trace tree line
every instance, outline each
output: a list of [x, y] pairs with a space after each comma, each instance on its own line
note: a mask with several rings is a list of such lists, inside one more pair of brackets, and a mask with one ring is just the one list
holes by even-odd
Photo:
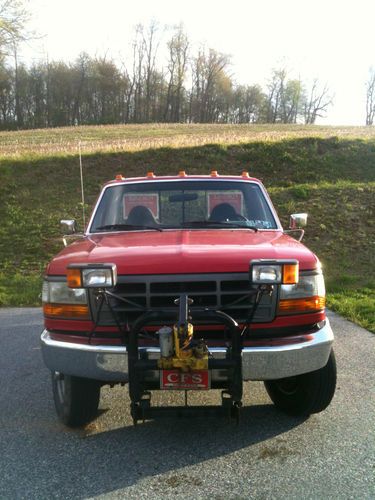
[[184, 123], [299, 123], [314, 124], [319, 116], [324, 116], [332, 101], [329, 89], [315, 80], [309, 87], [300, 79], [292, 79], [285, 68], [278, 68], [273, 71], [266, 86], [237, 84], [232, 74], [230, 57], [213, 49], [201, 48], [194, 51], [186, 33], [181, 25], [170, 30], [164, 49], [165, 59], [163, 63], [158, 62], [161, 49], [161, 31], [154, 20], [147, 26], [137, 25], [131, 48], [131, 55], [126, 61], [116, 62], [108, 56], [92, 57], [83, 53], [73, 62], [43, 61], [29, 65], [20, 62], [20, 46], [27, 37], [24, 27], [28, 16], [22, 8], [23, 3], [15, 0], [0, 0], [0, 129], [38, 128], [76, 125], [161, 122]]

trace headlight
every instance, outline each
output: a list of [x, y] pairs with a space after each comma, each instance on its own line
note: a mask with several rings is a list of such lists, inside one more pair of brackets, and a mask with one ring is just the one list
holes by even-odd
[[301, 273], [298, 283], [293, 285], [281, 285], [280, 289], [279, 314], [309, 313], [323, 310], [325, 306], [325, 286], [323, 276], [321, 272], [317, 272], [316, 274], [305, 275]]
[[111, 288], [115, 286], [117, 281], [117, 269], [115, 264], [99, 264], [72, 264], [68, 266], [67, 273], [67, 278], [68, 286], [72, 288]]
[[43, 284], [42, 293], [43, 309], [45, 317], [68, 319], [90, 319], [89, 311], [87, 303], [87, 293], [85, 289], [77, 289], [69, 288], [65, 281], [54, 282], [45, 280]]
[[325, 287], [323, 275], [321, 274], [307, 275], [301, 275], [298, 283], [293, 285], [282, 285], [280, 288], [280, 299], [286, 299], [308, 297], [314, 296], [316, 295], [321, 296], [325, 296]]
[[253, 284], [279, 284], [284, 283], [293, 284], [298, 283], [298, 274], [299, 266], [297, 260], [285, 260], [281, 259], [275, 260], [265, 260], [262, 259], [258, 260], [252, 260], [250, 264], [250, 279]]
[[282, 277], [282, 265], [259, 265], [257, 266], [253, 266], [252, 271], [252, 282], [257, 284], [272, 283], [281, 283]]
[[44, 281], [42, 291], [42, 301], [45, 303], [75, 304], [87, 304], [87, 297], [85, 289], [77, 289], [69, 288], [66, 282], [60, 282]]

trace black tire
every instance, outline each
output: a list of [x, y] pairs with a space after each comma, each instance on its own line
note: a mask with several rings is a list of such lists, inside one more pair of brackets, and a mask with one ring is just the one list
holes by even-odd
[[327, 363], [324, 367], [318, 370], [297, 376], [276, 380], [265, 381], [264, 384], [269, 395], [275, 406], [288, 414], [298, 416], [306, 416], [323, 411], [330, 403], [334, 395], [336, 384], [336, 364], [333, 349]]
[[95, 380], [88, 379], [66, 375], [56, 372], [52, 372], [52, 387], [55, 406], [58, 417], [64, 424], [70, 427], [77, 427], [88, 423], [94, 419], [97, 414], [100, 396], [100, 390], [101, 386], [99, 382]]

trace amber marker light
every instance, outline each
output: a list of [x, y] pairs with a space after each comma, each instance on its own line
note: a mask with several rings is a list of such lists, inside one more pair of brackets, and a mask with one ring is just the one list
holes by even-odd
[[286, 314], [305, 313], [319, 311], [325, 309], [325, 297], [321, 296], [314, 296], [310, 297], [301, 298], [293, 299], [288, 299], [280, 300], [278, 308], [278, 313], [288, 315]]
[[283, 279], [282, 283], [285, 284], [297, 284], [299, 280], [299, 265], [297, 261], [296, 263], [286, 264], [284, 264], [283, 269]]
[[68, 268], [67, 271], [67, 284], [69, 288], [81, 288], [82, 286], [82, 281], [81, 270], [78, 268]]
[[47, 303], [43, 305], [43, 311], [45, 316], [50, 318], [75, 319], [88, 320], [90, 317], [89, 310], [87, 305], [63, 304], [55, 304]]

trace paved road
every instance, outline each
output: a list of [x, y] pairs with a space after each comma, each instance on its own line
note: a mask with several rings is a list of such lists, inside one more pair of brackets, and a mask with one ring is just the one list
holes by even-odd
[[[327, 411], [306, 420], [287, 417], [273, 408], [261, 383], [245, 383], [245, 407], [239, 428], [222, 419], [204, 418], [174, 420], [169, 418], [133, 427], [130, 421], [126, 391], [120, 388], [102, 390], [101, 414], [95, 422], [84, 429], [72, 431], [65, 428], [56, 420], [51, 396], [49, 374], [42, 364], [38, 338], [43, 324], [39, 309], [2, 309], [0, 313], [0, 498], [34, 499], [71, 498], [213, 498], [218, 499], [239, 498], [354, 499], [375, 498], [375, 336], [335, 315], [330, 316], [336, 335], [336, 352], [339, 376], [336, 396]], [[162, 394], [177, 402], [177, 394]]]

